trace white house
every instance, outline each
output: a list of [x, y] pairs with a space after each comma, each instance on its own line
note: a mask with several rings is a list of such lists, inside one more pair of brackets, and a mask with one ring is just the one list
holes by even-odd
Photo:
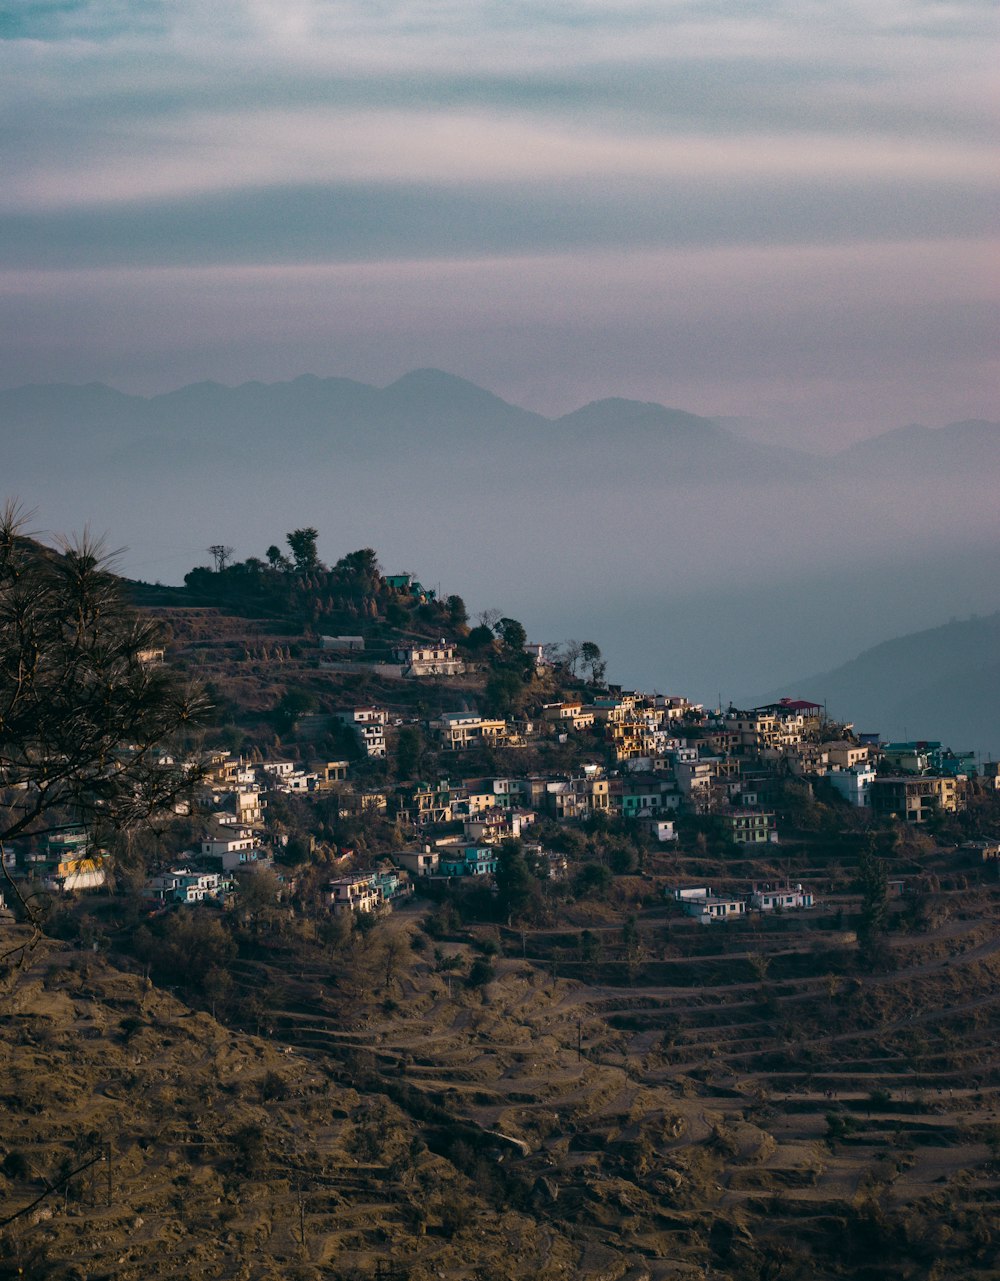
[[283, 779], [295, 772], [296, 766], [294, 762], [290, 760], [274, 760], [264, 762], [261, 767], [265, 773], [275, 776], [279, 779]]
[[814, 905], [813, 893], [803, 890], [801, 883], [794, 886], [787, 884], [772, 886], [766, 883], [761, 885], [754, 885], [750, 898], [750, 906], [761, 911], [788, 910], [810, 908]]
[[161, 902], [179, 902], [188, 904], [221, 897], [224, 891], [223, 878], [217, 873], [195, 871], [186, 867], [162, 873], [150, 879], [143, 888], [142, 897]]
[[663, 843], [678, 840], [674, 821], [655, 817], [639, 818], [640, 824], [645, 827], [658, 842]]
[[870, 808], [870, 789], [876, 777], [876, 770], [869, 762], [865, 761], [848, 768], [830, 771], [826, 776], [829, 783], [840, 795], [852, 805], [859, 808]]
[[372, 874], [356, 874], [330, 881], [326, 888], [326, 897], [334, 912], [373, 912], [383, 904], [383, 895]]
[[673, 894], [675, 901], [679, 903], [686, 914], [698, 920], [701, 924], [706, 925], [719, 920], [727, 920], [746, 915], [747, 905], [744, 899], [737, 896], [723, 896], [711, 894], [711, 888], [699, 887], [687, 889], [674, 889]]
[[383, 709], [371, 706], [365, 706], [334, 712], [335, 718], [352, 730], [369, 758], [384, 758], [386, 754], [385, 728], [387, 723], [387, 712]]
[[259, 844], [257, 835], [249, 828], [235, 828], [231, 831], [219, 830], [206, 834], [201, 843], [201, 854], [206, 857], [222, 857], [235, 852], [250, 850]]
[[392, 653], [394, 660], [402, 666], [404, 676], [415, 677], [461, 675], [465, 670], [465, 663], [456, 657], [455, 646], [442, 638], [438, 643], [416, 643], [394, 647]]

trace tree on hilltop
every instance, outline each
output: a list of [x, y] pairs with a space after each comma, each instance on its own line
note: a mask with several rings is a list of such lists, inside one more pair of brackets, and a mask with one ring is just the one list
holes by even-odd
[[579, 658], [585, 670], [589, 670], [591, 683], [596, 685], [603, 681], [606, 670], [606, 662], [602, 660], [601, 650], [595, 642], [585, 641], [580, 645]]
[[285, 537], [292, 554], [294, 571], [303, 574], [311, 573], [324, 568], [318, 557], [317, 547], [318, 531], [312, 527], [306, 527], [289, 532]]
[[267, 548], [266, 555], [267, 561], [271, 569], [276, 570], [288, 570], [292, 567], [291, 563], [278, 546], [273, 544]]

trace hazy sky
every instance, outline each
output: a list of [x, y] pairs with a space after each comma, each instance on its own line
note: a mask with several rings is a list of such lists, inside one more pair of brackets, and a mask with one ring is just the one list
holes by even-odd
[[20, 0], [0, 13], [0, 160], [0, 383], [100, 380], [145, 393], [208, 377], [227, 382], [338, 374], [384, 384], [412, 367], [438, 365], [542, 412], [563, 412], [599, 395], [630, 395], [710, 414], [752, 415], [801, 424], [803, 444], [837, 440], [907, 422], [997, 416], [997, 12], [995, 0], [936, 4], [920, 0], [616, 0], [225, 0]]

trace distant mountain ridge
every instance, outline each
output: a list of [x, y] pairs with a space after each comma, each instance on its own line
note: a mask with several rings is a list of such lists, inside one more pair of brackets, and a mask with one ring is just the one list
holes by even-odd
[[192, 427], [246, 431], [266, 424], [276, 413], [287, 417], [289, 425], [310, 427], [310, 436], [325, 428], [337, 437], [346, 429], [445, 428], [467, 417], [467, 426], [558, 435], [569, 432], [577, 443], [596, 434], [606, 445], [608, 432], [618, 443], [651, 446], [664, 443], [720, 452], [717, 462], [725, 472], [724, 450], [737, 451], [741, 467], [751, 463], [801, 475], [806, 471], [934, 462], [949, 466], [977, 461], [962, 458], [970, 450], [1000, 458], [1000, 422], [969, 420], [935, 428], [913, 425], [891, 430], [851, 446], [826, 460], [788, 447], [753, 442], [719, 420], [655, 403], [615, 397], [594, 401], [554, 419], [517, 407], [466, 379], [434, 369], [416, 369], [382, 388], [345, 378], [302, 375], [292, 380], [269, 383], [251, 381], [232, 387], [209, 380], [148, 397], [121, 392], [104, 384], [35, 384], [0, 391], [0, 431], [91, 432], [91, 445], [123, 444], [122, 433], [175, 431], [184, 439]]
[[826, 703], [831, 716], [852, 720], [860, 730], [880, 732], [885, 739], [919, 738], [940, 740], [956, 750], [973, 750], [1000, 758], [1000, 612], [955, 622], [892, 639], [869, 649], [848, 662], [825, 673], [799, 680], [764, 695], [760, 702], [772, 701], [787, 693]]
[[414, 370], [382, 389], [348, 379], [304, 377], [272, 384], [250, 382], [231, 388], [210, 381], [150, 397], [128, 395], [99, 384], [35, 386], [0, 392], [0, 428], [10, 457], [52, 465], [55, 455], [120, 465], [138, 448], [210, 462], [250, 449], [257, 460], [273, 466], [295, 462], [289, 441], [298, 442], [297, 454], [334, 450], [357, 462], [376, 447], [380, 453], [418, 450], [466, 468], [468, 448], [476, 443], [533, 450], [538, 468], [566, 465], [568, 446], [581, 473], [603, 465], [611, 441], [625, 470], [660, 465], [665, 479], [711, 480], [776, 474], [795, 478], [813, 465], [806, 455], [794, 461], [788, 451], [746, 441], [707, 418], [655, 404], [619, 399], [598, 401], [554, 419], [518, 407], [464, 379], [432, 369]]

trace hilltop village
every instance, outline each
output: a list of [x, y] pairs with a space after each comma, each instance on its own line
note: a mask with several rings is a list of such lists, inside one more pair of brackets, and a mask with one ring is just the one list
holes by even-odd
[[1000, 1183], [995, 991], [1000, 952], [1000, 781], [997, 766], [935, 741], [884, 742], [875, 727], [838, 722], [794, 692], [767, 707], [706, 707], [678, 693], [628, 690], [610, 682], [598, 643], [531, 638], [518, 620], [490, 610], [470, 619], [463, 599], [383, 568], [369, 548], [323, 566], [310, 528], [242, 563], [223, 545], [178, 588], [128, 584], [133, 606], [156, 633], [136, 658], [143, 672], [194, 680], [211, 710], [150, 760], [151, 774], [189, 771], [193, 783], [129, 832], [76, 821], [70, 808], [2, 843], [5, 1104], [21, 1127], [0, 1143], [0, 1187], [13, 1215], [0, 1237], [0, 1276], [205, 1276], [477, 1281], [692, 1281], [711, 1274], [738, 1280], [989, 1278], [1000, 1236], [994, 1210]]
[[[471, 628], [461, 597], [441, 600], [410, 573], [383, 574], [371, 550], [354, 553], [329, 571], [316, 558], [314, 529], [288, 535], [294, 560], [272, 546], [268, 561], [191, 572], [187, 589], [198, 599], [213, 594], [231, 606], [274, 605], [276, 583], [282, 610], [308, 605], [315, 624], [288, 638], [289, 620], [252, 620], [240, 652], [225, 631], [241, 624], [220, 609], [151, 606], [176, 640], [143, 655], [150, 664], [178, 662], [208, 678], [232, 719], [223, 736], [242, 740], [238, 749], [209, 749], [200, 787], [178, 806], [180, 819], [139, 892], [150, 904], [237, 903], [247, 875], [266, 874], [267, 895], [290, 903], [308, 866], [311, 901], [336, 913], [385, 912], [399, 898], [480, 878], [494, 890], [502, 858], [526, 860], [537, 879], [600, 885], [615, 873], [634, 873], [682, 839], [751, 856], [766, 849], [772, 862], [782, 843], [782, 817], [821, 803], [859, 831], [904, 824], [937, 832], [959, 817], [977, 788], [1000, 787], [997, 764], [986, 763], [981, 780], [974, 756], [931, 741], [883, 742], [878, 733], [829, 720], [822, 705], [789, 697], [763, 707], [709, 709], [680, 695], [640, 692], [604, 682], [606, 664], [595, 642], [532, 643], [518, 621], [488, 612]], [[57, 894], [106, 888], [112, 855], [70, 824], [41, 840], [9, 841], [3, 853], [9, 872]], [[810, 908], [816, 903], [814, 886], [732, 881], [721, 892], [680, 884], [665, 887], [685, 912], [708, 924], [750, 912]], [[569, 831], [612, 831], [631, 838], [607, 858], [585, 859]], [[272, 712], [256, 719], [237, 706], [240, 685], [282, 691]], [[352, 633], [332, 634], [321, 628], [325, 612], [354, 622]], [[338, 873], [318, 883], [316, 864]]]
[[[254, 644], [231, 665], [268, 669], [284, 689], [275, 714], [283, 732], [243, 750], [211, 750], [202, 784], [181, 808], [192, 821], [177, 828], [196, 839], [167, 855], [140, 889], [153, 904], [237, 903], [243, 875], [267, 872], [275, 902], [295, 893], [303, 840], [314, 851], [307, 804], [320, 802], [325, 827], [345, 841], [324, 846], [324, 860], [340, 873], [319, 886], [318, 900], [334, 912], [377, 913], [417, 888], [478, 877], [494, 885], [503, 851], [526, 859], [541, 879], [562, 880], [581, 873], [558, 829], [605, 828], [613, 822], [636, 839], [634, 849], [586, 867], [592, 880], [638, 869], [644, 852], [667, 849], [684, 831], [746, 853], [781, 842], [781, 810], [822, 800], [875, 826], [899, 822], [936, 830], [963, 811], [978, 773], [975, 758], [930, 741], [882, 742], [878, 734], [828, 720], [823, 706], [789, 697], [764, 707], [708, 709], [681, 696], [628, 690], [604, 682], [605, 663], [595, 643], [533, 644], [517, 620], [488, 614], [471, 630], [460, 597], [442, 602], [410, 573], [382, 575], [370, 550], [348, 557], [332, 572], [362, 597], [350, 616], [367, 624], [349, 635], [309, 629], [295, 642]], [[110, 855], [70, 826], [39, 841], [10, 842], [3, 854], [14, 877], [31, 877], [53, 893], [105, 887]], [[682, 908], [707, 924], [751, 911], [812, 907], [812, 889], [768, 884], [729, 885], [721, 896], [699, 887], [670, 886]], [[272, 547], [270, 570], [314, 595], [328, 574], [315, 559], [315, 530], [288, 536], [301, 555], [298, 567]], [[217, 573], [194, 571], [194, 588], [227, 587], [225, 565]], [[411, 615], [426, 633], [428, 622], [451, 634], [429, 639], [406, 630]], [[187, 649], [211, 672], [212, 645]], [[376, 685], [379, 701], [351, 699], [353, 690]], [[146, 662], [171, 662], [167, 646], [148, 650]], [[187, 620], [168, 607], [158, 611], [182, 630]], [[984, 783], [998, 787], [997, 765], [986, 764]], [[343, 749], [339, 760], [318, 753], [333, 744]], [[380, 626], [379, 605], [397, 626]], [[547, 758], [559, 761], [560, 768], [537, 768]], [[291, 812], [286, 797], [308, 803]], [[311, 668], [313, 679], [305, 690], [300, 677]]]

